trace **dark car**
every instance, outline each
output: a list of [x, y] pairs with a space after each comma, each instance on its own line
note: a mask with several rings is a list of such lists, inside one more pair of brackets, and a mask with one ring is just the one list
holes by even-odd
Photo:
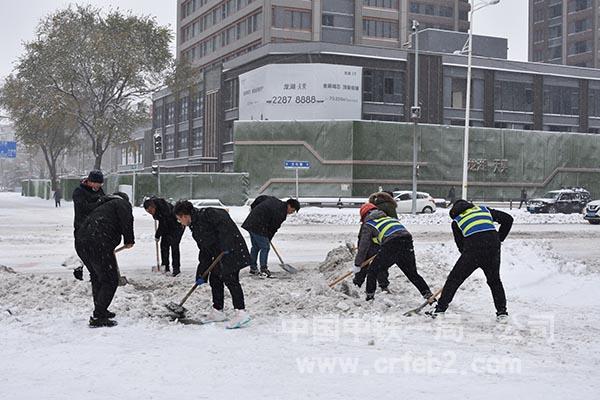
[[527, 210], [532, 213], [581, 213], [587, 204], [591, 199], [591, 195], [587, 190], [578, 188], [572, 189], [564, 189], [547, 192], [543, 197], [531, 199], [527, 204]]

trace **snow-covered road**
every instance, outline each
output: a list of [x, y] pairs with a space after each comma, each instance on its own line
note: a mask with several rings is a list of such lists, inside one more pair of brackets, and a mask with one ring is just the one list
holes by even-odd
[[[149, 273], [154, 260], [153, 221], [142, 209], [135, 209], [136, 246], [118, 255], [122, 271], [134, 283], [118, 290], [113, 307], [120, 325], [111, 329], [89, 329], [86, 324], [91, 308], [90, 283], [76, 281], [61, 263], [74, 253], [72, 241], [72, 205], [56, 210], [51, 202], [2, 193], [0, 197], [0, 263], [15, 270], [16, 274], [0, 268], [0, 398], [5, 399], [239, 399], [418, 399], [438, 397], [446, 399], [598, 399], [600, 395], [600, 299], [595, 293], [600, 284], [599, 251], [600, 227], [581, 222], [581, 216], [531, 216], [515, 210], [515, 229], [503, 247], [502, 277], [506, 288], [511, 321], [505, 326], [493, 322], [493, 305], [483, 274], [478, 270], [459, 291], [445, 320], [432, 321], [422, 317], [402, 317], [402, 312], [419, 304], [418, 294], [396, 268], [391, 271], [393, 295], [377, 295], [374, 304], [365, 304], [361, 293], [342, 283], [336, 291], [325, 288], [327, 279], [348, 269], [345, 263], [322, 275], [317, 266], [332, 248], [356, 238], [358, 225], [346, 224], [357, 210], [304, 210], [282, 228], [275, 241], [286, 260], [301, 269], [299, 275], [266, 281], [245, 276], [242, 280], [253, 322], [247, 329], [226, 332], [222, 325], [182, 326], [165, 319], [162, 303], [181, 298], [192, 282], [197, 251], [188, 233], [182, 244], [183, 275], [176, 279]], [[432, 287], [440, 287], [458, 255], [451, 237], [446, 213], [405, 219], [414, 236], [418, 267]], [[189, 300], [190, 316], [210, 307], [208, 288], [202, 288]], [[244, 219], [245, 208], [232, 208], [231, 213], [238, 222]], [[333, 224], [319, 224], [313, 218], [326, 219]]]

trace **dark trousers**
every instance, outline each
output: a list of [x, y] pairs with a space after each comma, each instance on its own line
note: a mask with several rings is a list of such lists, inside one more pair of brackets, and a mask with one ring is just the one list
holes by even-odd
[[240, 310], [245, 309], [244, 295], [239, 279], [239, 270], [233, 273], [223, 276], [220, 275], [219, 271], [213, 271], [210, 274], [209, 279], [209, 283], [211, 287], [213, 304], [213, 307], [218, 310], [223, 310], [224, 304], [224, 287], [227, 287], [231, 295], [234, 308]]
[[56, 200], [55, 198], [55, 208], [57, 207], [61, 207], [60, 199]]
[[[422, 277], [418, 274], [417, 269], [412, 238], [405, 238], [400, 237], [391, 239], [383, 244], [380, 251], [367, 271], [366, 293], [374, 293], [377, 285], [378, 278], [383, 280], [389, 284], [387, 278], [388, 274], [388, 270], [392, 265], [396, 264], [410, 281], [419, 291], [424, 296], [430, 294], [430, 288]], [[382, 274], [381, 278], [378, 274]]]
[[78, 255], [81, 259], [88, 270], [90, 274], [94, 304], [95, 308], [93, 314], [94, 318], [106, 318], [108, 308], [112, 301], [118, 286], [119, 279], [114, 252], [112, 248], [101, 247], [95, 242], [76, 242], [76, 250]]
[[171, 253], [173, 270], [177, 272], [180, 268], [180, 251], [179, 246], [181, 238], [174, 238], [163, 236], [160, 241], [161, 261], [162, 265], [169, 268], [170, 264], [169, 259], [169, 253]]
[[478, 268], [482, 269], [486, 277], [487, 283], [491, 290], [495, 306], [497, 313], [506, 313], [506, 298], [504, 289], [499, 275], [501, 256], [500, 247], [488, 250], [465, 251], [460, 257], [451, 271], [443, 288], [441, 296], [436, 307], [436, 311], [445, 311], [448, 307], [460, 285]]
[[251, 258], [251, 268], [257, 268], [257, 261], [259, 262], [261, 267], [267, 267], [268, 260], [268, 256], [270, 249], [270, 242], [268, 237], [255, 234], [250, 231], [251, 245], [251, 250], [250, 254]]

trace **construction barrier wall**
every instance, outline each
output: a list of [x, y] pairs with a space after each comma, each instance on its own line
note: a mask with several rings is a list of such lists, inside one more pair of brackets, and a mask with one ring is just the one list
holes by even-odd
[[[235, 141], [234, 170], [249, 172], [251, 197], [265, 193], [283, 197], [295, 194], [295, 171], [284, 169], [283, 160], [310, 161], [311, 169], [299, 171], [299, 196], [365, 196], [382, 186], [386, 190], [410, 190], [412, 183], [412, 153], [413, 133], [416, 129], [418, 156], [418, 190], [428, 192], [435, 197], [446, 197], [450, 188], [454, 186], [458, 197], [461, 193], [463, 158], [464, 128], [453, 126], [361, 121], [237, 121], [234, 128]], [[485, 128], [471, 128], [469, 144], [468, 198], [476, 200], [489, 200], [505, 201], [519, 198], [521, 189], [525, 187], [530, 198], [561, 187], [586, 187], [594, 197], [600, 196], [600, 135], [571, 133], [525, 131]]]
[[[248, 174], [244, 173], [160, 173], [160, 193], [158, 189], [158, 178], [150, 173], [132, 173], [125, 174], [112, 174], [105, 176], [105, 181], [103, 187], [104, 192], [108, 194], [117, 191], [120, 185], [131, 185], [131, 194], [135, 199], [135, 205], [141, 205], [144, 198], [155, 195], [175, 201], [182, 199], [218, 199], [226, 205], [243, 205], [248, 199]], [[22, 181], [22, 196], [35, 196], [47, 199], [51, 198], [53, 193], [50, 184], [50, 180], [36, 179]], [[60, 186], [63, 192], [63, 199], [71, 202], [73, 190], [79, 185], [82, 178], [78, 177], [65, 177], [60, 179]], [[135, 180], [135, 188], [132, 187]]]

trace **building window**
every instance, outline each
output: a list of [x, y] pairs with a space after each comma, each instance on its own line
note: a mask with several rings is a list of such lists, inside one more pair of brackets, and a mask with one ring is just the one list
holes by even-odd
[[225, 82], [225, 108], [226, 110], [235, 108], [239, 107], [239, 88], [238, 79], [232, 79]]
[[581, 41], [569, 44], [569, 53], [570, 55], [579, 54], [585, 53], [591, 51], [592, 44], [591, 41], [585, 40], [587, 41]]
[[539, 42], [543, 42], [544, 38], [544, 31], [542, 30], [535, 30], [534, 33], [534, 42], [539, 43]]
[[548, 53], [549, 57], [548, 58], [549, 60], [558, 59], [562, 58], [562, 45], [558, 45], [558, 46], [549, 47], [548, 49]]
[[531, 83], [503, 81], [495, 81], [494, 98], [494, 105], [496, 110], [516, 111], [525, 112], [533, 112], [533, 88]]
[[192, 96], [192, 102], [191, 106], [192, 108], [192, 118], [201, 118], [203, 115], [203, 103], [204, 99], [203, 96], [203, 92], [198, 92]]
[[545, 18], [545, 8], [537, 8], [534, 12], [534, 18], [533, 16], [534, 22], [534, 23], [543, 21]]
[[368, 19], [364, 18], [363, 21], [363, 35], [369, 37], [396, 39], [398, 38], [398, 27], [396, 22], [391, 22], [383, 20]]
[[562, 25], [555, 25], [557, 26], [553, 26], [548, 29], [548, 33], [549, 39], [557, 38], [562, 36]]
[[166, 110], [165, 121], [166, 125], [169, 125], [174, 124], [175, 120], [175, 104], [176, 103], [172, 102], [166, 104]]
[[591, 0], [571, 0], [569, 3], [568, 8], [568, 13], [581, 11], [587, 9], [591, 7]]
[[162, 127], [162, 105], [155, 105], [154, 108], [153, 117], [154, 115], [154, 128], [158, 128]]
[[398, 9], [398, 5], [397, 0], [363, 0], [363, 5], [367, 7], [381, 8], [392, 9]]
[[203, 146], [203, 127], [197, 127], [192, 130], [192, 134], [193, 146], [194, 149], [198, 149], [202, 150]]
[[312, 26], [311, 21], [311, 12], [280, 7], [273, 7], [273, 26], [277, 28], [296, 30], [310, 31]]
[[460, 78], [452, 78], [451, 89], [451, 108], [465, 109], [466, 105], [466, 88], [467, 84], [466, 79]]
[[121, 165], [127, 165], [127, 147], [125, 144], [122, 148], [121, 146]]
[[186, 130], [187, 131], [182, 131], [178, 133], [178, 150], [183, 150], [187, 149], [188, 145], [188, 131]]
[[562, 16], [562, 2], [560, 3], [549, 7], [549, 17], [550, 19], [555, 18]]
[[600, 117], [600, 88], [596, 89], [590, 89], [589, 92], [589, 116], [594, 117]]
[[579, 92], [578, 88], [571, 87], [544, 85], [544, 113], [548, 114], [571, 115], [579, 115]]
[[402, 104], [405, 89], [404, 84], [404, 71], [374, 70], [366, 68], [363, 72], [363, 101]]
[[164, 141], [165, 151], [169, 152], [170, 151], [174, 151], [174, 134], [172, 133], [168, 133], [164, 135]]
[[144, 146], [143, 148], [143, 143], [139, 143], [138, 145], [137, 152], [137, 164], [143, 164], [143, 152]]
[[186, 96], [182, 98], [181, 98], [179, 102], [179, 120], [180, 122], [184, 121], [188, 119], [188, 97]]
[[334, 16], [329, 14], [323, 14], [322, 17], [322, 26], [328, 26], [333, 27], [334, 25]]

